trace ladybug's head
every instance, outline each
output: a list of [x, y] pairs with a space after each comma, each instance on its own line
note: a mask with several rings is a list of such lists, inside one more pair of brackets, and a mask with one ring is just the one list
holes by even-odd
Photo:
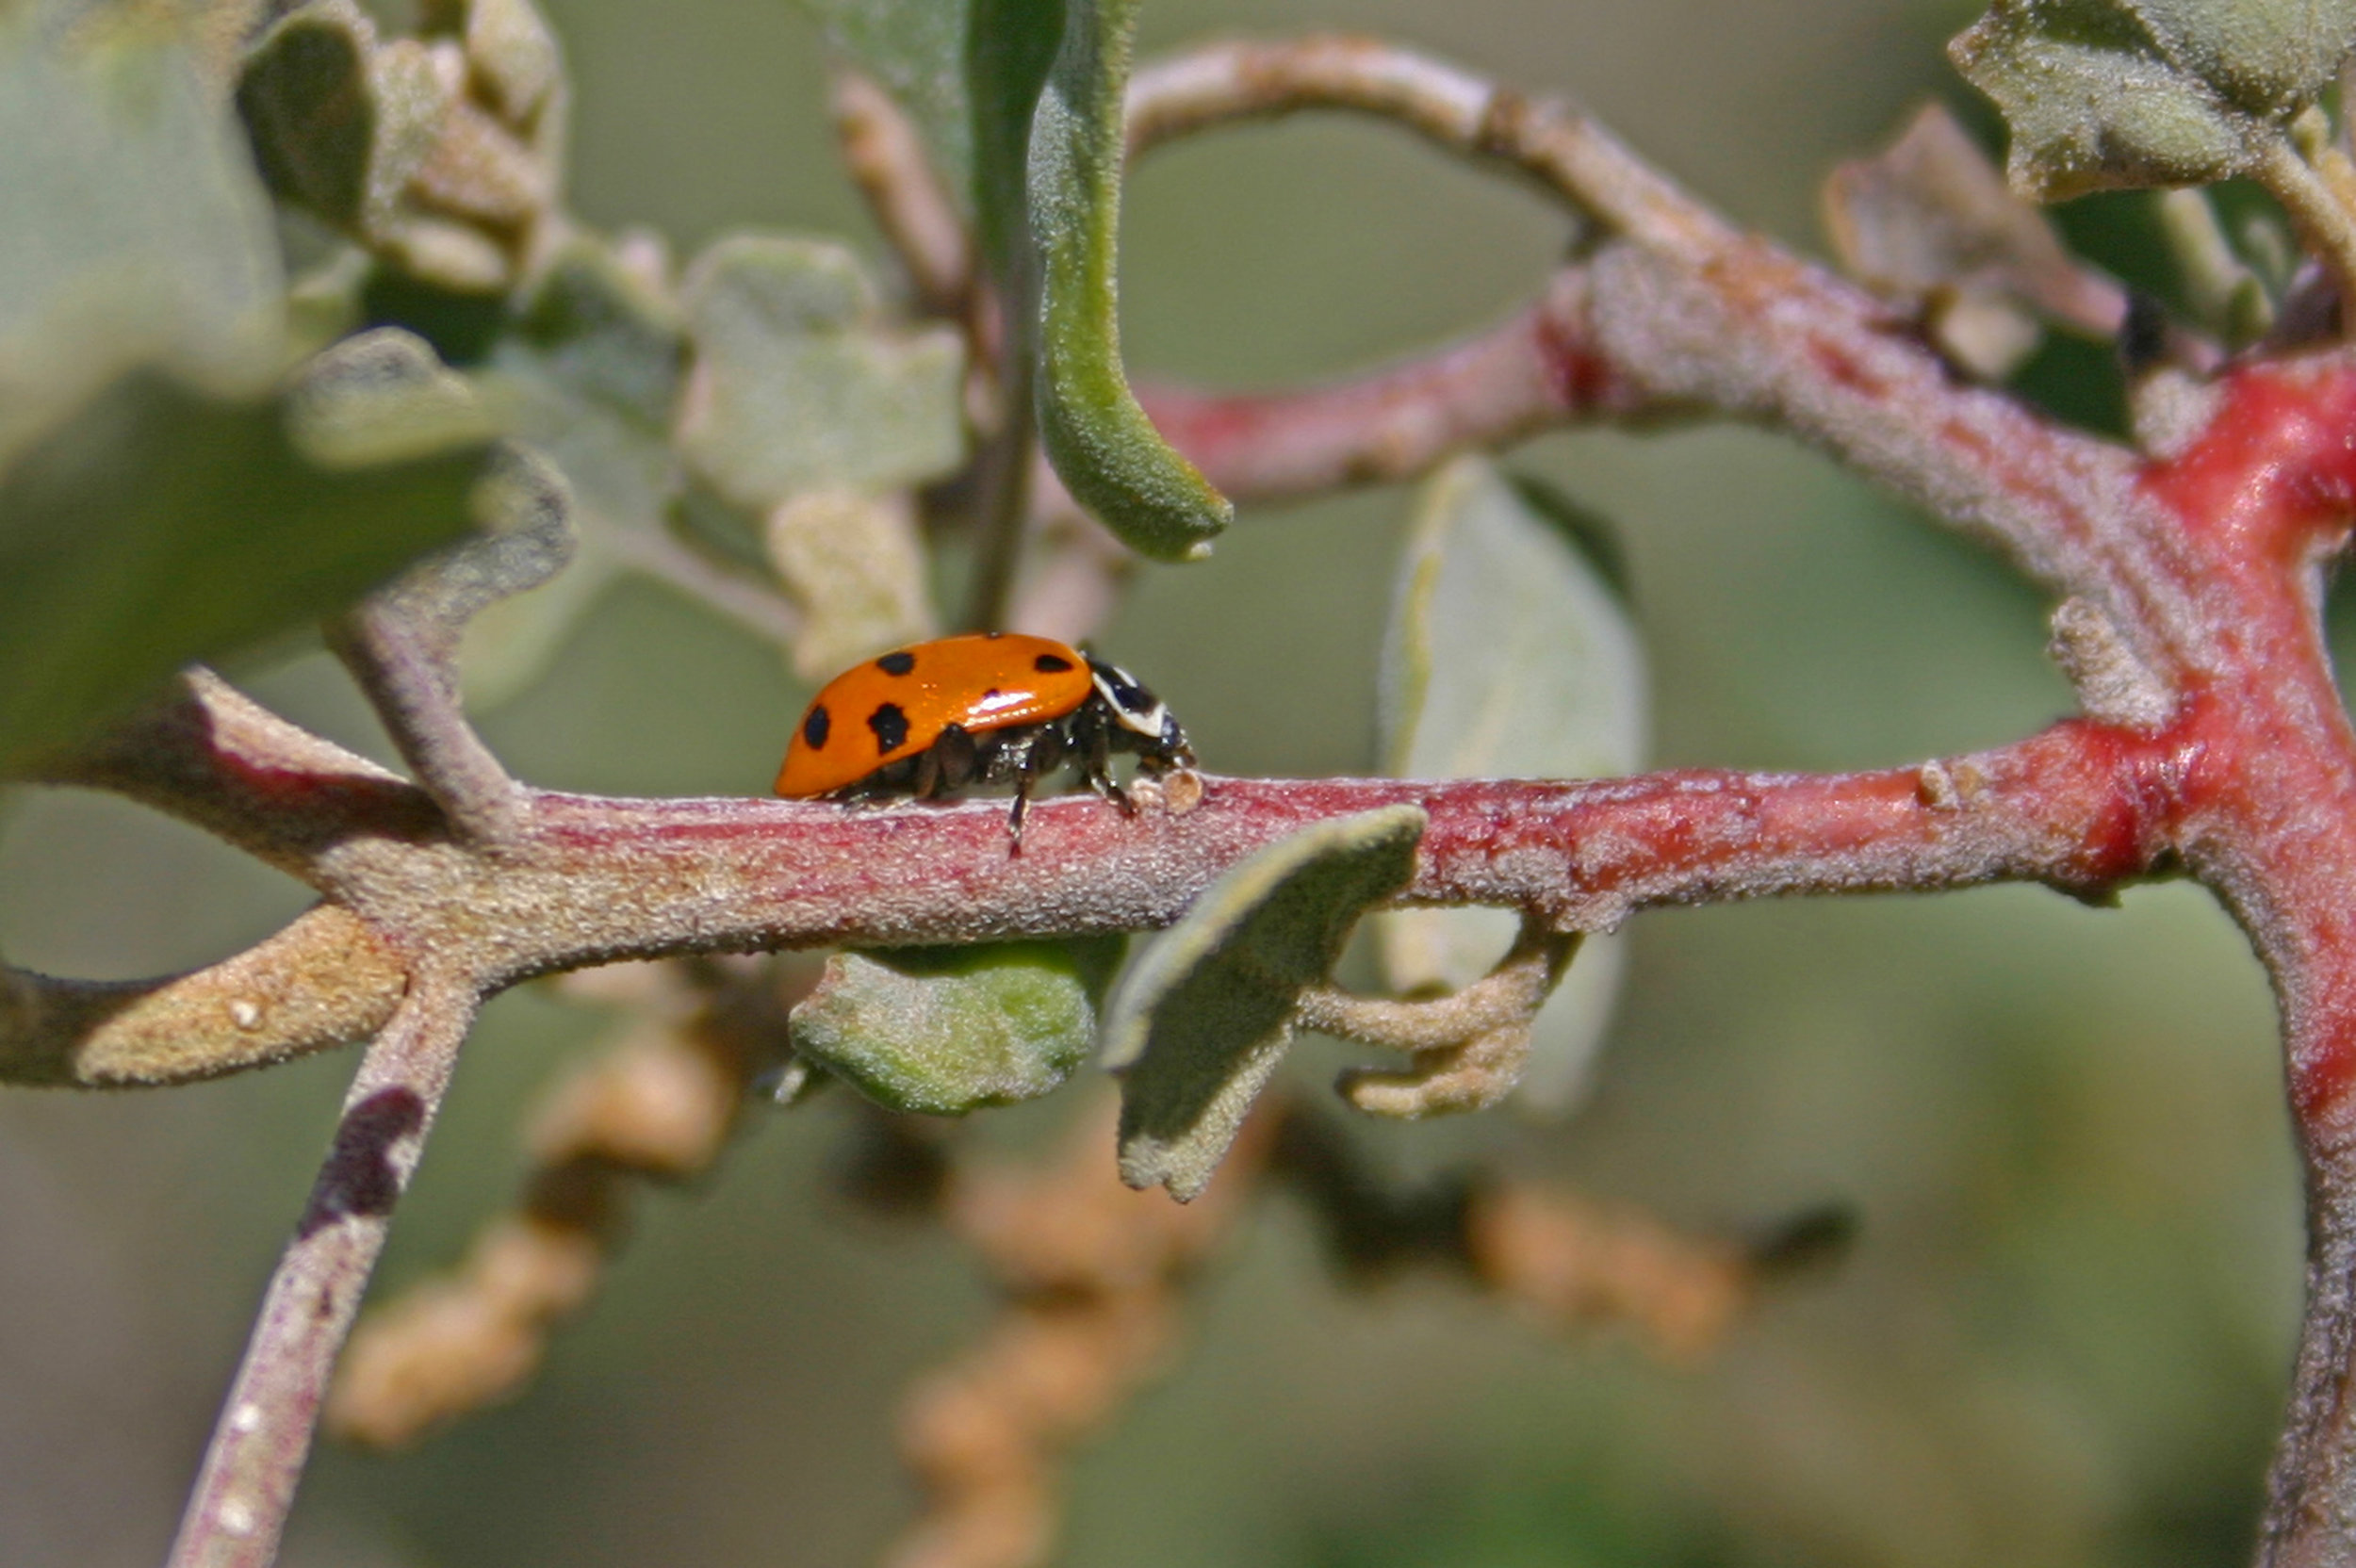
[[1089, 654], [1088, 660], [1098, 696], [1117, 730], [1129, 736], [1129, 749], [1170, 766], [1190, 767], [1194, 760], [1190, 745], [1176, 718], [1152, 692], [1121, 669]]

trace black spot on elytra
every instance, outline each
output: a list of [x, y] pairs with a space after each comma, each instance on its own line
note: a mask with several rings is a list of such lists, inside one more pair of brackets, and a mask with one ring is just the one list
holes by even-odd
[[985, 690], [982, 695], [982, 700], [987, 703], [998, 698], [1003, 694], [1000, 688], [991, 687]]
[[1040, 654], [1034, 659], [1034, 669], [1041, 673], [1058, 673], [1070, 670], [1073, 667], [1071, 662], [1057, 655], [1052, 654]]
[[866, 723], [876, 738], [879, 755], [889, 754], [901, 746], [907, 740], [910, 726], [903, 710], [896, 704], [883, 703], [868, 715]]
[[344, 1114], [327, 1161], [298, 1228], [298, 1236], [306, 1237], [346, 1217], [381, 1217], [390, 1212], [399, 1199], [402, 1178], [392, 1163], [394, 1146], [418, 1131], [425, 1119], [424, 1100], [408, 1088], [387, 1088], [373, 1094]]
[[895, 677], [906, 676], [914, 668], [916, 661], [912, 653], [901, 649], [879, 657], [875, 663], [885, 673]]
[[804, 742], [812, 750], [823, 750], [830, 731], [830, 715], [824, 704], [813, 707], [806, 716], [801, 731]]

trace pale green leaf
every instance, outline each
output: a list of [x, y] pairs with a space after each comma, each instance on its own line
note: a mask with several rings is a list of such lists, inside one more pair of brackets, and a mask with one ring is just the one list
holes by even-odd
[[[1382, 656], [1379, 724], [1383, 769], [1397, 776], [1562, 778], [1625, 775], [1642, 767], [1647, 750], [1648, 682], [1644, 654], [1622, 591], [1574, 528], [1582, 525], [1565, 502], [1505, 477], [1486, 459], [1467, 455], [1426, 481], [1403, 555]], [[1618, 938], [1593, 937], [1535, 1021], [1530, 1067], [1515, 1101], [1528, 1108], [1557, 1114], [1576, 1101], [1609, 1018], [1622, 963]], [[1400, 991], [1455, 991], [1483, 976], [1511, 946], [1520, 923], [1513, 910], [1478, 908], [1396, 910], [1374, 917], [1387, 978]]]
[[1056, 1088], [1086, 1057], [1094, 1039], [1097, 1004], [1121, 957], [1125, 937], [845, 952], [830, 956], [819, 985], [791, 1013], [791, 1039], [795, 1057], [820, 1067], [892, 1110], [953, 1115], [1035, 1099]]
[[237, 125], [190, 49], [147, 29], [74, 48], [49, 40], [33, 8], [0, 16], [0, 465], [91, 395], [138, 365], [157, 364], [195, 385], [227, 397], [259, 393], [282, 368], [284, 284], [269, 207]]
[[696, 353], [677, 432], [680, 451], [720, 493], [740, 506], [761, 511], [798, 493], [824, 488], [892, 489], [944, 476], [963, 458], [962, 350], [957, 335], [944, 329], [899, 331], [883, 322], [873, 286], [846, 248], [826, 241], [744, 236], [720, 240], [691, 268], [682, 290], [688, 333]]
[[1295, 1006], [1302, 988], [1325, 979], [1359, 915], [1407, 885], [1427, 816], [1420, 808], [1400, 805], [1319, 824], [1252, 854], [1231, 869], [1201, 895], [1179, 923], [1154, 940], [1133, 966], [1107, 1009], [1103, 1061], [1123, 1078], [1119, 1157], [1123, 1182], [1140, 1188], [1162, 1183], [1182, 1202], [1202, 1192], [1295, 1034]]

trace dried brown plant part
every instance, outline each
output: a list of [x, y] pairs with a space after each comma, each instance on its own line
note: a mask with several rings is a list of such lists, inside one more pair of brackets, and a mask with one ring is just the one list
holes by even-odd
[[1263, 1112], [1278, 1122], [1268, 1172], [1309, 1205], [1335, 1259], [1353, 1278], [1372, 1283], [1412, 1264], [1452, 1269], [1551, 1331], [1572, 1332], [1627, 1324], [1650, 1351], [1669, 1361], [1689, 1364], [1716, 1348], [1770, 1280], [1838, 1248], [1847, 1233], [1840, 1217], [1811, 1215], [1762, 1244], [1679, 1231], [1633, 1206], [1601, 1201], [1541, 1184], [1464, 1169], [1411, 1184], [1386, 1181], [1359, 1154], [1346, 1130], [1298, 1100], [1270, 1103]]
[[[2127, 318], [2127, 292], [2115, 279], [2069, 253], [2043, 210], [2013, 192], [1997, 167], [1943, 106], [1923, 105], [1895, 141], [1879, 155], [1838, 165], [1822, 188], [1826, 227], [1845, 271], [1880, 294], [1914, 311], [1949, 356], [1981, 379], [2002, 379], [2036, 348], [2039, 318], [2090, 337], [2114, 339]], [[2212, 349], [2204, 362], [2212, 368], [2217, 356]]]
[[520, 1393], [538, 1370], [553, 1330], [587, 1304], [622, 1237], [631, 1192], [645, 1181], [685, 1182], [714, 1165], [735, 1126], [752, 1077], [784, 1054], [784, 1014], [766, 963], [701, 960], [630, 966], [621, 979], [577, 989], [627, 1000], [641, 1016], [623, 1039], [556, 1084], [534, 1113], [527, 1135], [533, 1165], [517, 1211], [493, 1218], [455, 1272], [425, 1282], [370, 1315], [356, 1328], [327, 1400], [324, 1420], [337, 1437], [383, 1449], [407, 1446], [434, 1427]]
[[1475, 1187], [1465, 1211], [1465, 1263], [1477, 1279], [1535, 1320], [1556, 1331], [1582, 1331], [1623, 1322], [1634, 1329], [1656, 1355], [1690, 1365], [1716, 1348], [1753, 1302], [1761, 1272], [1757, 1250], [1726, 1239], [1683, 1234], [1641, 1211], [1530, 1184], [1508, 1182]]
[[1361, 998], [1326, 985], [1304, 992], [1297, 1008], [1301, 1026], [1342, 1038], [1415, 1054], [1416, 1062], [1405, 1071], [1349, 1070], [1340, 1081], [1339, 1089], [1356, 1108], [1373, 1114], [1410, 1119], [1431, 1115], [1487, 1108], [1501, 1102], [1520, 1081], [1528, 1057], [1534, 1020], [1569, 967], [1580, 933], [1558, 931], [1545, 920], [1526, 914], [1514, 944], [1488, 975], [1448, 996], [1414, 1002]]
[[1253, 1117], [1231, 1152], [1228, 1177], [1189, 1206], [1123, 1187], [1104, 1155], [1117, 1116], [1111, 1102], [1083, 1119], [1063, 1157], [1045, 1169], [958, 1171], [945, 1208], [951, 1229], [979, 1252], [1006, 1297], [998, 1322], [974, 1352], [918, 1384], [903, 1411], [901, 1450], [926, 1494], [925, 1511], [884, 1556], [891, 1568], [1032, 1568], [1051, 1556], [1060, 1519], [1060, 1467], [1064, 1452], [1104, 1421], [1167, 1364], [1182, 1332], [1186, 1284], [1247, 1200], [1275, 1129], [1272, 1118]]

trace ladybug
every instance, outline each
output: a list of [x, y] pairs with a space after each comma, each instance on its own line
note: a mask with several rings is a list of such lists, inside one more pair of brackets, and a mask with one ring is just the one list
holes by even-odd
[[1180, 725], [1157, 697], [1121, 669], [1055, 640], [1018, 633], [991, 632], [937, 639], [894, 649], [839, 675], [819, 691], [799, 722], [774, 786], [779, 797], [851, 800], [906, 792], [922, 799], [952, 793], [973, 781], [1015, 783], [1008, 832], [1017, 849], [1034, 782], [1071, 758], [1092, 788], [1128, 812], [1136, 807], [1109, 773], [1114, 751], [1133, 751], [1149, 775], [1194, 766], [1194, 755]]

